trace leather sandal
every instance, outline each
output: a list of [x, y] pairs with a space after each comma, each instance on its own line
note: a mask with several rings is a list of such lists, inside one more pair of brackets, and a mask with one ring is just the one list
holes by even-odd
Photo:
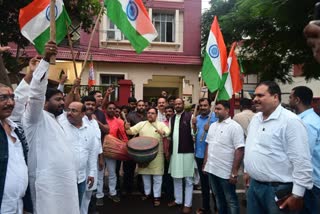
[[160, 206], [160, 198], [158, 197], [156, 198], [154, 198], [153, 203], [154, 207], [156, 207]]

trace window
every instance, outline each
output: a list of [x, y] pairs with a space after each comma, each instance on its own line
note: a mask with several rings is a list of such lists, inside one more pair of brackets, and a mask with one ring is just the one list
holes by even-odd
[[158, 13], [153, 13], [152, 20], [155, 27], [158, 33], [158, 37], [153, 41], [164, 42], [175, 42], [175, 18], [174, 14]]
[[[118, 74], [101, 74], [100, 77], [101, 85], [118, 85], [118, 81], [124, 79], [124, 75]], [[111, 100], [118, 100], [119, 96], [118, 98], [119, 94], [118, 87], [115, 87], [115, 92], [111, 94]]]
[[117, 27], [118, 26], [114, 25], [107, 17], [107, 40], [114, 40], [118, 41], [127, 39], [125, 37]]

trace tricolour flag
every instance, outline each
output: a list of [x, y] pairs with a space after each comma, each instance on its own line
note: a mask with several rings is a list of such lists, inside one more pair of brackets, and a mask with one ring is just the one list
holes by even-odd
[[91, 61], [89, 70], [88, 81], [88, 86], [89, 88], [94, 85], [95, 85], [95, 79], [94, 74], [93, 61]]
[[223, 74], [218, 96], [217, 100], [228, 100], [232, 98], [232, 95], [238, 92], [242, 89], [242, 83], [240, 75], [240, 69], [235, 51], [235, 49], [237, 44], [235, 41], [232, 45], [227, 61], [227, 72], [224, 72]]
[[105, 0], [105, 5], [107, 9], [107, 15], [110, 19], [125, 36], [130, 42], [133, 47], [137, 53], [141, 53], [158, 35], [158, 34], [152, 23], [144, 6], [142, 0]]
[[[35, 47], [39, 54], [44, 54], [45, 44], [49, 41], [50, 37], [50, 0], [34, 0], [24, 8], [20, 9], [19, 18], [20, 29], [23, 36], [27, 38]], [[64, 38], [68, 32], [67, 27], [72, 23], [67, 13], [62, 0], [56, 0], [56, 4], [55, 8], [56, 14], [56, 43], [59, 44]]]
[[208, 39], [202, 70], [202, 78], [205, 82], [210, 92], [213, 92], [219, 89], [221, 83], [222, 75], [226, 68], [227, 62], [227, 52], [222, 33], [221, 33], [217, 18], [216, 15], [212, 24]]

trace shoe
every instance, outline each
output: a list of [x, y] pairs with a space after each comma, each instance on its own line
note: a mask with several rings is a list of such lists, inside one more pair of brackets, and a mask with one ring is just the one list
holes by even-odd
[[178, 204], [174, 201], [172, 201], [168, 203], [168, 207], [180, 207], [183, 205], [179, 204]]
[[116, 203], [120, 202], [120, 197], [116, 195], [113, 196], [109, 195], [109, 197], [112, 201]]
[[103, 206], [104, 205], [104, 201], [103, 198], [97, 198], [96, 202], [96, 206]]
[[188, 207], [184, 206], [182, 210], [182, 213], [184, 214], [188, 214], [192, 212], [192, 207]]
[[210, 210], [206, 210], [202, 208], [200, 208], [196, 210], [196, 214], [211, 214], [211, 211]]
[[160, 205], [160, 198], [158, 197], [156, 198], [154, 198], [153, 203], [154, 207], [159, 207]]

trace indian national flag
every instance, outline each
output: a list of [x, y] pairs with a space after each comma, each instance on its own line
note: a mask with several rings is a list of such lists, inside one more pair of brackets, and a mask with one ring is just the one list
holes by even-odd
[[240, 74], [240, 69], [235, 51], [237, 44], [235, 41], [232, 45], [227, 61], [227, 72], [223, 72], [222, 79], [218, 96], [218, 100], [228, 100], [232, 98], [232, 95], [238, 92], [242, 89], [242, 82]]
[[[20, 9], [19, 18], [20, 29], [23, 36], [27, 38], [34, 45], [39, 54], [44, 54], [44, 50], [46, 42], [48, 42], [50, 38], [50, 0], [34, 0], [24, 8]], [[67, 24], [68, 26], [72, 23], [66, 11], [62, 0], [56, 0], [56, 4], [55, 8], [56, 14], [56, 43], [59, 44], [63, 40], [67, 33]]]
[[219, 89], [221, 82], [222, 77], [222, 73], [226, 70], [227, 60], [227, 52], [222, 33], [221, 32], [216, 15], [212, 24], [208, 39], [202, 70], [202, 77], [206, 84], [210, 92], [213, 92]]
[[89, 88], [93, 86], [94, 85], [95, 85], [94, 69], [93, 65], [93, 62], [91, 59], [89, 71], [88, 82], [88, 86]]
[[121, 31], [130, 42], [133, 47], [137, 53], [141, 53], [158, 35], [158, 34], [152, 23], [144, 6], [142, 0], [105, 0], [105, 5], [107, 9], [107, 15], [110, 19]]

